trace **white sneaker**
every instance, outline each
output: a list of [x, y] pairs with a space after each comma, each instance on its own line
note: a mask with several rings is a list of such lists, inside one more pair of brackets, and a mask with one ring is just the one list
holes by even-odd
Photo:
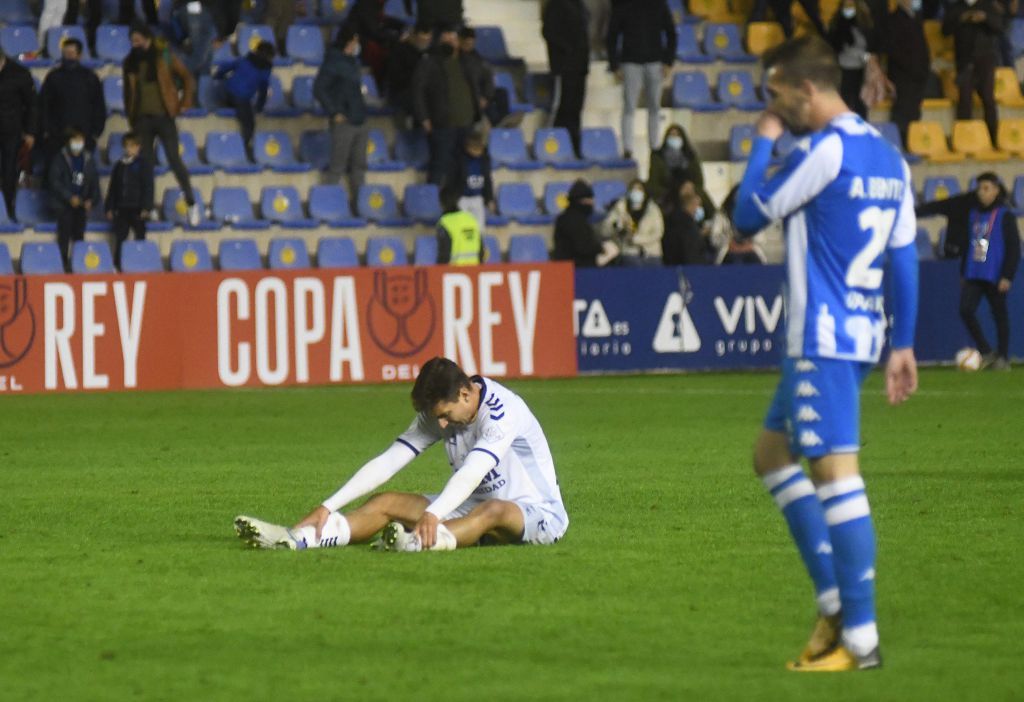
[[238, 536], [254, 548], [299, 550], [306, 547], [305, 539], [297, 539], [291, 530], [283, 526], [270, 523], [252, 517], [241, 515], [234, 520], [235, 529]]
[[415, 533], [407, 531], [403, 524], [396, 522], [391, 522], [382, 531], [381, 538], [382, 550], [386, 551], [401, 552], [417, 552], [421, 551], [421, 545], [419, 539]]
[[188, 222], [191, 227], [198, 227], [202, 220], [202, 212], [201, 207], [197, 201], [188, 207]]

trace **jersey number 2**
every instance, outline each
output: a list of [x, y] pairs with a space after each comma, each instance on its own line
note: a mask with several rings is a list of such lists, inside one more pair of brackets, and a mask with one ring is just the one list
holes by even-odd
[[860, 229], [870, 232], [870, 239], [851, 262], [845, 277], [846, 285], [851, 288], [876, 289], [881, 286], [883, 273], [881, 269], [872, 267], [872, 264], [884, 249], [894, 225], [896, 214], [896, 209], [883, 209], [873, 206], [862, 211], [857, 219]]

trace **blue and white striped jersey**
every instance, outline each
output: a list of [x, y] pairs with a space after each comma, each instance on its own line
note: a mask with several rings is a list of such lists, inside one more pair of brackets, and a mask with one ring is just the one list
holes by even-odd
[[755, 188], [751, 196], [760, 214], [757, 229], [780, 218], [784, 222], [787, 267], [786, 306], [787, 356], [796, 358], [811, 357], [877, 362], [884, 342], [886, 321], [883, 306], [883, 260], [886, 250], [914, 245], [916, 226], [910, 171], [900, 154], [875, 129], [853, 113], [843, 113], [822, 129], [800, 140], [778, 172]]

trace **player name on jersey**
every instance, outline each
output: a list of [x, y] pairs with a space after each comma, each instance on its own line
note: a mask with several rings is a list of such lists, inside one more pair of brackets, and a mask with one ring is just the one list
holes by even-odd
[[853, 199], [890, 200], [898, 202], [903, 201], [905, 185], [903, 179], [883, 177], [871, 177], [865, 178], [857, 176], [851, 178], [848, 196]]

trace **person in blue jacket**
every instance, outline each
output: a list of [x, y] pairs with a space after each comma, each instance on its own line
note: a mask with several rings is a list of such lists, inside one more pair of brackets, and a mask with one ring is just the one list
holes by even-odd
[[215, 74], [215, 79], [224, 79], [224, 87], [227, 104], [235, 110], [247, 151], [251, 157], [252, 142], [255, 126], [255, 112], [261, 112], [266, 102], [275, 50], [271, 42], [261, 41], [255, 49], [246, 56], [224, 65]]

